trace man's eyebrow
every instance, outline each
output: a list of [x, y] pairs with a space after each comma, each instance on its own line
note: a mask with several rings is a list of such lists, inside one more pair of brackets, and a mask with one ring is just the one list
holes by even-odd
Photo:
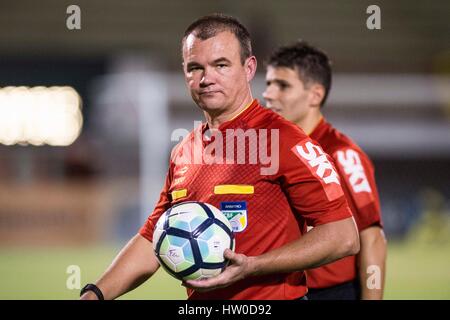
[[190, 61], [192, 62], [188, 62], [187, 66], [188, 64], [188, 66], [195, 65], [196, 65], [196, 66], [201, 64], [195, 61]]
[[220, 57], [220, 58], [214, 60], [213, 63], [216, 64], [226, 62], [226, 63], [230, 63], [232, 62], [228, 59], [224, 57]]
[[284, 80], [275, 78], [275, 79], [266, 80], [266, 83], [274, 83], [278, 85], [289, 86], [290, 86], [290, 83]]
[[187, 68], [192, 67], [202, 66], [200, 64], [194, 61], [187, 63]]

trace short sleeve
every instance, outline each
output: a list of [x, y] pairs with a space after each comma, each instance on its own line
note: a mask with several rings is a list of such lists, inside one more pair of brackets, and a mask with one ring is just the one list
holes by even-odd
[[372, 225], [378, 225], [382, 227], [379, 198], [375, 178], [374, 168], [369, 158], [363, 153], [351, 148], [341, 148], [332, 154], [335, 161], [336, 165], [348, 193], [348, 199], [352, 202], [353, 212], [359, 230], [362, 230]]
[[306, 221], [307, 225], [315, 226], [351, 217], [352, 215], [341, 186], [341, 182], [331, 157], [323, 151], [319, 144], [305, 135], [297, 135], [291, 133], [287, 139], [281, 144], [280, 163], [281, 184], [295, 213], [298, 214]]

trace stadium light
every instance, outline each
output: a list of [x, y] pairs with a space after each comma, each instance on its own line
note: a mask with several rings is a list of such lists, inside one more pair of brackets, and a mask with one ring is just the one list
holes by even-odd
[[19, 144], [24, 145], [32, 144], [37, 146], [46, 144], [54, 146], [67, 146], [73, 143], [79, 135], [81, 131], [83, 120], [81, 110], [81, 98], [74, 88], [66, 86], [42, 87], [24, 87], [26, 86], [14, 87], [11, 86], [0, 88], [0, 143], [7, 145]]

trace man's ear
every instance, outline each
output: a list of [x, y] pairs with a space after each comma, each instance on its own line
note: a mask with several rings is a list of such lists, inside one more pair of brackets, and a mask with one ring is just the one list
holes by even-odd
[[322, 85], [318, 84], [311, 84], [310, 90], [310, 104], [316, 106], [320, 106], [325, 96], [325, 89]]
[[257, 61], [255, 56], [250, 56], [252, 57], [247, 58], [245, 62], [244, 66], [246, 70], [247, 82], [250, 82], [253, 78], [256, 72], [257, 66]]

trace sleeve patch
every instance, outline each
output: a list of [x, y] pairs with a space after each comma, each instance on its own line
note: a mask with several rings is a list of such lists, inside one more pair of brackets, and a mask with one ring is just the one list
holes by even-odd
[[374, 197], [370, 183], [365, 169], [358, 153], [351, 149], [336, 151], [335, 157], [337, 158], [337, 163], [341, 169], [341, 173], [347, 184], [357, 207], [361, 208], [374, 201]]
[[342, 189], [340, 185], [340, 180], [335, 168], [327, 155], [320, 146], [315, 144], [310, 141], [306, 141], [295, 146], [291, 149], [294, 153], [306, 166], [310, 171], [321, 183], [329, 200], [331, 201], [343, 195]]
[[349, 181], [354, 193], [366, 192], [371, 193], [372, 191], [370, 186], [363, 166], [359, 157], [358, 153], [351, 149], [345, 151], [338, 151], [337, 156], [339, 163], [344, 170], [345, 174]]

